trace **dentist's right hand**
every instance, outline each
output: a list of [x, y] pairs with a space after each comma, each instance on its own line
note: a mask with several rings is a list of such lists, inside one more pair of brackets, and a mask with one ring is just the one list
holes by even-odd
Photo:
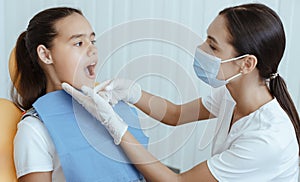
[[116, 145], [119, 145], [123, 136], [126, 132], [128, 128], [128, 126], [114, 111], [110, 104], [103, 98], [99, 95], [97, 94], [95, 90], [86, 86], [81, 87], [82, 92], [79, 91], [67, 83], [62, 83], [62, 88], [69, 94], [80, 104], [92, 115], [105, 126], [105, 127], [113, 138]]
[[122, 100], [129, 103], [134, 104], [138, 102], [142, 95], [142, 91], [140, 85], [131, 80], [118, 78], [112, 80], [106, 81], [103, 83], [107, 83], [100, 86], [98, 86], [103, 88], [97, 88], [96, 86], [95, 90], [100, 90], [98, 93], [103, 97], [107, 99], [110, 103], [110, 104], [114, 105], [119, 102], [118, 101]]

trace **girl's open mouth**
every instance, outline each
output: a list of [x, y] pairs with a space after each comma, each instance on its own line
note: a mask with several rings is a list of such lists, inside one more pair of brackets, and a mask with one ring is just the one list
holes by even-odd
[[85, 70], [86, 73], [89, 78], [94, 79], [96, 76], [95, 71], [96, 63], [95, 62], [91, 64], [86, 67]]

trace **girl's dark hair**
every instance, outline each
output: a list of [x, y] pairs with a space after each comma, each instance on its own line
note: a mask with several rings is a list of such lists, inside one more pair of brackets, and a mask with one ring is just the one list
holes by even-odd
[[30, 21], [28, 25], [27, 30], [20, 34], [17, 41], [16, 46], [16, 69], [15, 74], [12, 79], [13, 83], [11, 94], [13, 101], [20, 107], [25, 110], [31, 108], [35, 100], [46, 93], [46, 82], [47, 82], [45, 74], [43, 70], [39, 64], [39, 60], [37, 52], [37, 47], [40, 45], [44, 45], [45, 47], [50, 49], [52, 45], [53, 39], [57, 36], [57, 32], [55, 28], [55, 23], [59, 20], [68, 16], [74, 13], [82, 15], [81, 11], [73, 8], [63, 7], [57, 7], [44, 10], [35, 15]]
[[225, 17], [228, 31], [231, 35], [230, 40], [229, 40], [239, 55], [249, 54], [256, 55], [258, 62], [256, 67], [259, 71], [260, 76], [264, 79], [269, 80], [270, 93], [276, 98], [283, 109], [287, 114], [292, 122], [297, 136], [298, 145], [300, 141], [300, 123], [299, 116], [282, 77], [277, 74], [279, 64], [283, 56], [286, 42], [284, 29], [281, 21], [278, 15], [270, 8], [262, 4], [246, 4], [224, 9], [218, 14]]

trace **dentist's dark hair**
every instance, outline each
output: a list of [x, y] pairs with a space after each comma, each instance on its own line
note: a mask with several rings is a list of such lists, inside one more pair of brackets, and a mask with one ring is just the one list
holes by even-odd
[[298, 113], [288, 91], [284, 80], [278, 73], [278, 67], [284, 53], [286, 41], [284, 29], [283, 25], [278, 15], [270, 8], [262, 4], [246, 4], [238, 6], [232, 7], [224, 9], [218, 14], [225, 17], [227, 28], [231, 36], [229, 41], [236, 51], [238, 55], [250, 54], [255, 55], [258, 61], [257, 66], [256, 66], [262, 79], [269, 80], [270, 93], [276, 98], [283, 109], [287, 114], [292, 122], [296, 133], [299, 146], [300, 138], [300, 122]]
[[43, 69], [41, 68], [39, 58], [37, 52], [37, 47], [40, 45], [44, 45], [46, 48], [51, 49], [53, 40], [58, 34], [56, 28], [55, 30], [55, 25], [57, 21], [70, 15], [76, 13], [82, 15], [81, 11], [73, 8], [63, 7], [57, 7], [44, 10], [35, 15], [30, 21], [26, 31], [22, 32], [18, 38], [15, 48], [16, 48], [15, 58], [16, 60], [16, 67], [15, 74], [12, 79], [13, 83], [11, 91], [11, 96], [14, 102], [21, 108], [25, 110], [31, 108], [35, 100], [46, 93], [46, 86], [47, 80]]

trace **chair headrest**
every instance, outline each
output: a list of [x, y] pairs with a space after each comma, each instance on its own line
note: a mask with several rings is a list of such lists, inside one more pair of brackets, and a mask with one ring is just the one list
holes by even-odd
[[[10, 77], [12, 81], [13, 82], [16, 76], [17, 67], [16, 62], [16, 51], [15, 47], [14, 47], [11, 52], [9, 59], [9, 65], [8, 63], [9, 69], [9, 71]], [[19, 84], [15, 84], [18, 83], [18, 78], [17, 80], [16, 78], [15, 83], [13, 83], [15, 87], [17, 87], [15, 86]]]
[[0, 167], [0, 181], [17, 181], [16, 175], [13, 158], [13, 141], [17, 128], [17, 124], [20, 120], [22, 113], [20, 109], [18, 108], [10, 101], [9, 100], [0, 98], [0, 162], [1, 160]]

